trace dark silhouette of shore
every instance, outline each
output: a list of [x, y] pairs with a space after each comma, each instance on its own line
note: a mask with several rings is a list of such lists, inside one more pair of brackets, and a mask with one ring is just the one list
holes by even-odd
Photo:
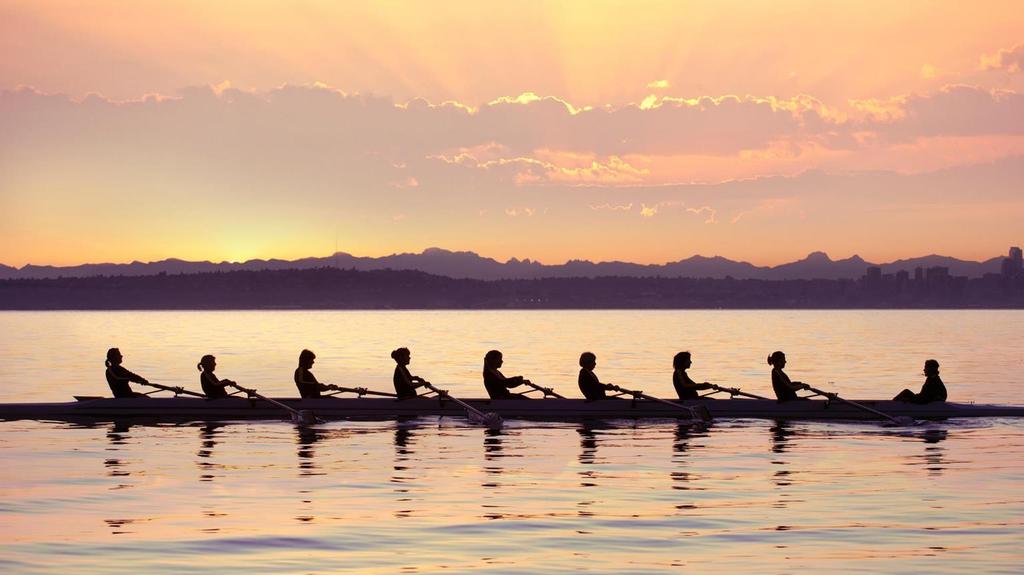
[[864, 276], [855, 280], [780, 280], [642, 277], [554, 278], [527, 280], [486, 280], [456, 279], [414, 271], [362, 271], [334, 268], [227, 272], [18, 280], [0, 280], [0, 310], [228, 309], [708, 309], [981, 308], [1024, 308], [1024, 275], [1014, 261], [1000, 274], [990, 273], [980, 278], [954, 277], [946, 268], [938, 267], [883, 275], [878, 268], [869, 268]]
[[912, 272], [915, 268], [946, 267], [954, 275], [978, 278], [987, 273], [998, 273], [1003, 259], [995, 257], [978, 262], [937, 255], [932, 255], [883, 263], [871, 263], [857, 256], [836, 260], [821, 252], [812, 252], [803, 259], [774, 266], [759, 266], [718, 256], [711, 257], [697, 256], [663, 264], [641, 264], [619, 261], [570, 260], [563, 264], [545, 264], [527, 259], [512, 258], [502, 262], [470, 252], [430, 248], [420, 253], [405, 253], [379, 257], [359, 257], [340, 252], [330, 256], [305, 258], [295, 260], [257, 259], [239, 262], [186, 261], [178, 259], [120, 264], [86, 264], [70, 266], [26, 265], [18, 269], [0, 264], [0, 279], [47, 279], [101, 276], [139, 276], [165, 274], [191, 274], [220, 272], [316, 269], [328, 267], [364, 271], [397, 270], [419, 271], [452, 278], [490, 280], [519, 279], [623, 277], [644, 277], [784, 280], [807, 279], [857, 279], [869, 266], [877, 266], [884, 273]]

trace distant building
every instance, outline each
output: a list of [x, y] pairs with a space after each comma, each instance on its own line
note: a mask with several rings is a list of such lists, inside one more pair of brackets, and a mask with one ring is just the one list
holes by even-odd
[[933, 267], [929, 267], [925, 272], [925, 277], [928, 284], [942, 284], [947, 282], [950, 279], [949, 268], [944, 266], [935, 266]]
[[1002, 261], [1002, 274], [1004, 278], [1017, 278], [1024, 275], [1024, 256], [1020, 247], [1011, 247], [1009, 251], [1009, 256]]
[[882, 271], [880, 267], [876, 266], [872, 266], [867, 268], [866, 273], [864, 277], [866, 282], [870, 284], [875, 284], [880, 282], [882, 277]]
[[924, 277], [924, 272], [923, 267], [919, 266], [914, 269], [914, 281], [919, 283], [923, 281]]

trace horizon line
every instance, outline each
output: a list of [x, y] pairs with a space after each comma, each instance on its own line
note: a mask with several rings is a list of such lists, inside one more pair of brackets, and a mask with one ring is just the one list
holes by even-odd
[[933, 252], [928, 254], [898, 257], [887, 261], [879, 261], [863, 257], [858, 253], [836, 258], [824, 250], [813, 250], [802, 256], [776, 263], [756, 263], [747, 259], [737, 259], [719, 254], [707, 255], [695, 253], [672, 260], [657, 262], [646, 262], [622, 259], [604, 259], [598, 260], [578, 257], [570, 258], [560, 262], [552, 262], [526, 257], [512, 256], [504, 260], [467, 249], [452, 249], [436, 246], [429, 246], [418, 252], [412, 251], [401, 251], [380, 255], [359, 255], [344, 251], [337, 251], [323, 255], [311, 255], [292, 258], [282, 257], [253, 257], [243, 260], [217, 259], [189, 259], [173, 256], [145, 261], [138, 259], [127, 261], [92, 261], [63, 264], [40, 264], [29, 262], [19, 266], [0, 262], [1, 266], [21, 271], [28, 266], [47, 268], [73, 268], [78, 267], [112, 265], [117, 266], [146, 265], [172, 261], [195, 264], [207, 263], [216, 265], [231, 264], [242, 264], [261, 261], [276, 261], [293, 262], [305, 259], [321, 259], [345, 255], [356, 258], [375, 259], [405, 255], [423, 255], [431, 251], [439, 251], [455, 254], [472, 254], [483, 259], [489, 259], [501, 264], [507, 264], [513, 261], [533, 263], [545, 266], [560, 266], [579, 261], [595, 264], [612, 263], [620, 263], [647, 266], [663, 266], [695, 258], [721, 258], [737, 263], [744, 263], [761, 268], [772, 268], [805, 260], [816, 254], [824, 254], [832, 263], [860, 257], [866, 264], [885, 265], [900, 261], [930, 257], [945, 257], [967, 262], [982, 263], [1001, 257], [1006, 257], [1008, 249], [1016, 246], [1007, 246], [1002, 253], [979, 259], [970, 259]]

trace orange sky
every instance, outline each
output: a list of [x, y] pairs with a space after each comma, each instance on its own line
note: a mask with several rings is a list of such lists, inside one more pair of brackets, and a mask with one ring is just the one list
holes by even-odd
[[364, 256], [437, 247], [472, 250], [495, 258], [526, 257], [552, 263], [575, 258], [665, 262], [700, 253], [775, 265], [815, 250], [882, 261], [936, 252], [972, 259], [988, 258], [1022, 242], [1024, 151], [1024, 18], [1017, 2], [525, 2], [521, 3], [189, 2], [147, 3], [7, 1], [0, 8], [0, 262], [11, 266], [177, 258], [214, 260], [323, 255], [337, 249]]

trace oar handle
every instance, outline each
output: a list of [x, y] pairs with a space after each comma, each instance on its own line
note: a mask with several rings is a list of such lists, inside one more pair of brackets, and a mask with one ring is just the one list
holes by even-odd
[[278, 406], [287, 410], [297, 417], [301, 418], [301, 415], [299, 411], [276, 400], [266, 397], [259, 393], [254, 389], [242, 387], [236, 383], [232, 383], [227, 385], [229, 385], [245, 393], [251, 397], [255, 397], [259, 399]]
[[157, 390], [168, 391], [172, 392], [176, 395], [188, 395], [204, 398], [207, 397], [203, 394], [184, 389], [183, 387], [177, 386], [166, 386], [164, 385], [147, 382], [139, 384], [155, 388]]
[[559, 399], [565, 399], [565, 397], [560, 395], [551, 388], [538, 385], [531, 382], [527, 380], [524, 380], [523, 383], [530, 387], [539, 391], [543, 392], [545, 397], [549, 395], [555, 397]]
[[633, 395], [636, 398], [640, 398], [669, 405], [681, 409], [688, 411], [692, 419], [701, 419], [710, 421], [710, 415], [704, 407], [700, 408], [705, 412], [699, 416], [696, 408], [653, 396], [648, 395], [641, 391], [623, 388], [617, 385], [613, 385], [614, 390]]
[[726, 392], [733, 396], [742, 396], [751, 398], [756, 399], [771, 399], [766, 397], [742, 391], [738, 388], [732, 388], [720, 386], [712, 384], [712, 389], [719, 391]]
[[359, 396], [368, 395], [391, 397], [397, 397], [397, 394], [370, 390], [364, 387], [359, 387], [351, 388], [334, 385], [329, 385], [326, 387], [339, 392], [355, 393]]
[[482, 418], [484, 417], [483, 412], [463, 401], [450, 395], [450, 393], [446, 390], [440, 389], [428, 382], [424, 382], [424, 386], [438, 394], [441, 397], [446, 398], [456, 403], [468, 411], [472, 412]]

